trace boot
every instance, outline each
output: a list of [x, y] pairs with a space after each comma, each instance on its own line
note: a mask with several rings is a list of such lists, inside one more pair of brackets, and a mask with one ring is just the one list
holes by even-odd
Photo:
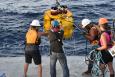
[[110, 74], [110, 77], [114, 77], [114, 74]]
[[91, 70], [88, 70], [84, 72], [83, 71], [82, 75], [87, 75], [91, 74]]

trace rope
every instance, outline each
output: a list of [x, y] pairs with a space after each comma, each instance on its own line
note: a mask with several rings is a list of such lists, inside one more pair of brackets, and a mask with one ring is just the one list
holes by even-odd
[[93, 53], [92, 53], [94, 58], [93, 61], [92, 76], [96, 75], [94, 76], [99, 76], [100, 74], [99, 61], [100, 61], [102, 56], [100, 52], [93, 51], [95, 52]]
[[59, 6], [60, 6], [60, 4], [58, 0], [56, 0], [56, 5]]
[[85, 51], [86, 49], [86, 54], [87, 56], [88, 48], [88, 43], [87, 45], [88, 41], [86, 39], [86, 46]]
[[[101, 70], [102, 70], [99, 65], [100, 65], [100, 61], [101, 61], [105, 64], [103, 60], [102, 61], [102, 56], [101, 51], [95, 51], [95, 49], [91, 51], [85, 58], [85, 61], [87, 65], [89, 61], [92, 62], [93, 62], [93, 67], [91, 72], [92, 76], [93, 77], [100, 77], [98, 76], [103, 75], [104, 76], [107, 71], [106, 69], [103, 74], [102, 72], [101, 74]], [[107, 66], [108, 65], [105, 65], [105, 69]]]

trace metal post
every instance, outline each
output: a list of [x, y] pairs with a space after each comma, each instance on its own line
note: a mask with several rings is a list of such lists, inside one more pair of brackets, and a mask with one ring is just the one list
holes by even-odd
[[87, 42], [88, 43], [86, 39], [86, 56], [88, 52], [87, 50], [88, 50]]
[[115, 19], [113, 19], [113, 31], [112, 29], [113, 33], [113, 40], [115, 40], [115, 33], [114, 35], [115, 31]]

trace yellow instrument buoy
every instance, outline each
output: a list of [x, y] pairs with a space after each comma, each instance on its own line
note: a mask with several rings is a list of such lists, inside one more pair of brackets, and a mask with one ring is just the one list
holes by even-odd
[[61, 13], [63, 14], [52, 15], [51, 12], [51, 10], [49, 9], [50, 10], [46, 10], [44, 14], [44, 31], [46, 32], [51, 29], [51, 21], [54, 20], [58, 20], [60, 22], [60, 26], [61, 24], [64, 30], [64, 38], [71, 38], [74, 30], [73, 23], [74, 25], [73, 15], [71, 11], [67, 10], [67, 13], [65, 14]]

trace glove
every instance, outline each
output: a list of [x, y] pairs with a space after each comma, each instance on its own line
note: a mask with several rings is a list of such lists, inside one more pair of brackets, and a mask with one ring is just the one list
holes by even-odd
[[84, 35], [88, 34], [85, 32], [80, 33], [83, 35]]
[[96, 47], [95, 51], [99, 51]]

